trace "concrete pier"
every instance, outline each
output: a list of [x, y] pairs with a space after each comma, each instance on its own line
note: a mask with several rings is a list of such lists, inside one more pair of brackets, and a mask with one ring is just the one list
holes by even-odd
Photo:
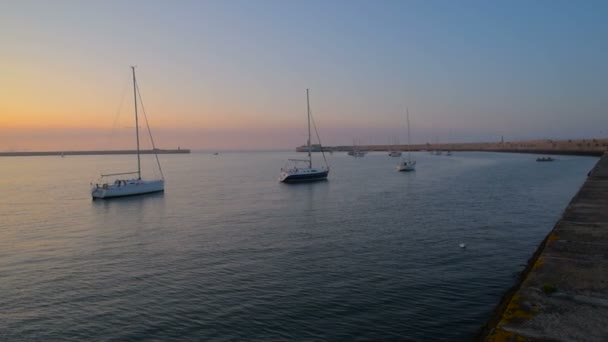
[[[394, 150], [405, 151], [409, 150], [414, 151], [463, 151], [502, 152], [543, 154], [601, 156], [608, 151], [608, 139], [604, 138], [593, 138], [587, 139], [551, 140], [552, 139], [521, 141], [508, 141], [476, 143], [440, 143], [413, 144], [409, 146], [405, 145], [367, 145], [357, 146], [358, 149], [365, 151], [390, 151]], [[328, 151], [349, 151], [353, 150], [353, 146], [324, 146], [323, 150]], [[300, 146], [295, 151], [304, 152], [308, 151], [306, 146]], [[313, 152], [321, 150], [318, 144], [317, 147], [313, 148]]]
[[604, 154], [590, 173], [585, 183], [572, 200], [561, 218], [530, 260], [519, 281], [505, 296], [488, 323], [480, 333], [477, 340], [486, 341], [608, 341], [608, 154]]

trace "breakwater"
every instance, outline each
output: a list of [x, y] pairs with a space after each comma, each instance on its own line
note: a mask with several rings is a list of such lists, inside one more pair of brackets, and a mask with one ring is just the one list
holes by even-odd
[[541, 244], [528, 263], [519, 280], [505, 295], [488, 322], [479, 333], [478, 341], [608, 341], [608, 245], [608, 154], [605, 154], [588, 174], [587, 180], [569, 204], [561, 218]]
[[[113, 155], [136, 154], [138, 150], [90, 150], [88, 151], [37, 151], [15, 152], [0, 152], [0, 157], [36, 156], [58, 156], [91, 155]], [[145, 150], [140, 151], [141, 154], [177, 154], [190, 153], [190, 149], [183, 149], [167, 149]]]
[[[558, 140], [547, 139], [543, 140], [517, 141], [513, 142], [508, 141], [473, 143], [433, 143], [405, 145], [366, 145], [356, 146], [357, 149], [365, 151], [387, 151], [396, 150], [405, 151], [409, 150], [414, 151], [467, 151], [527, 153], [541, 154], [572, 155], [601, 156], [604, 152], [608, 151], [608, 139], [580, 139]], [[354, 146], [327, 146], [322, 148], [327, 151], [349, 151], [353, 150]], [[308, 150], [303, 147], [298, 147], [297, 151], [304, 152]], [[316, 148], [312, 151], [318, 151], [321, 149]]]

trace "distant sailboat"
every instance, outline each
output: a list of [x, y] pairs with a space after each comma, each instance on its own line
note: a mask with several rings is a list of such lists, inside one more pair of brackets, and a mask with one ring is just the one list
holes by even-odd
[[402, 156], [402, 152], [398, 150], [397, 149], [398, 142], [394, 142], [392, 146], [391, 150], [388, 155], [391, 157], [398, 157]]
[[408, 156], [407, 161], [403, 159], [402, 160], [397, 166], [397, 170], [400, 171], [415, 171], [416, 160], [415, 162], [411, 158], [410, 135], [410, 126], [409, 115], [409, 111], [406, 107], [407, 119], [407, 132], [408, 148], [407, 146], [408, 152]]
[[352, 150], [347, 153], [348, 155], [356, 158], [360, 158], [365, 156], [367, 152], [366, 151], [362, 151], [357, 145], [355, 141], [353, 141], [353, 145]]
[[[141, 176], [140, 147], [138, 116], [138, 109], [137, 102], [139, 92], [135, 75], [135, 67], [131, 66], [132, 70], [135, 116], [135, 121], [137, 148], [137, 171], [101, 175], [102, 178], [136, 174], [138, 178], [122, 179], [118, 178], [112, 183], [95, 184], [91, 191], [92, 199], [103, 199], [128, 196], [139, 195], [156, 192], [160, 192], [164, 191], [164, 179], [156, 151], [157, 151], [148, 125], [147, 126], [155, 153], [157, 162], [161, 175], [161, 179], [143, 180]], [[147, 117], [146, 122], [147, 125]]]
[[[307, 143], [308, 153], [308, 159], [288, 159], [293, 164], [289, 167], [285, 167], [281, 169], [279, 181], [287, 183], [296, 182], [311, 181], [326, 180], [329, 172], [329, 167], [325, 158], [324, 152], [321, 146], [321, 142], [319, 140], [319, 146], [325, 162], [325, 166], [321, 167], [313, 168], [312, 160], [311, 129], [311, 114], [309, 96], [309, 89], [306, 90], [307, 98], [307, 107], [308, 129], [308, 139]], [[317, 130], [315, 124], [315, 131], [318, 139], [319, 138]]]

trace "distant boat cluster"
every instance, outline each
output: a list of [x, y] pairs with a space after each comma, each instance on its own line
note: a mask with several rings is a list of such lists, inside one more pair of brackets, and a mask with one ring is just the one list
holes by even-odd
[[[306, 151], [308, 154], [308, 159], [288, 159], [294, 165], [281, 169], [281, 174], [279, 180], [286, 183], [295, 182], [325, 180], [329, 173], [329, 167], [326, 160], [324, 150], [321, 143], [317, 144], [311, 144], [311, 115], [310, 106], [309, 91], [307, 88], [307, 105], [308, 127], [308, 136], [307, 145], [297, 148], [296, 151]], [[403, 158], [396, 167], [397, 171], [415, 171], [416, 161], [411, 159], [411, 152], [409, 148], [410, 142], [410, 131], [409, 110], [406, 109], [407, 118], [408, 136], [408, 155], [407, 160]], [[313, 169], [311, 153], [317, 151], [322, 153], [325, 165]], [[358, 148], [355, 142], [352, 149], [346, 153], [355, 158], [361, 158], [365, 156], [367, 152]], [[401, 151], [391, 151], [388, 156], [395, 157], [402, 157]], [[313, 125], [318, 139], [320, 139], [313, 120]], [[298, 163], [303, 164], [303, 166], [298, 166]]]

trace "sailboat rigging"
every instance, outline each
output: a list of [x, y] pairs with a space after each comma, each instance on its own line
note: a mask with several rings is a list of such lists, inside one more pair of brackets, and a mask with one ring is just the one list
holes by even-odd
[[103, 199], [128, 196], [139, 195], [156, 192], [160, 192], [164, 191], [164, 178], [151, 132], [143, 104], [143, 100], [141, 103], [147, 128], [155, 155], [157, 164], [161, 175], [160, 179], [143, 180], [141, 174], [140, 142], [139, 135], [138, 100], [138, 95], [141, 102], [141, 97], [135, 75], [135, 66], [131, 66], [132, 71], [134, 102], [135, 128], [136, 132], [137, 160], [137, 171], [108, 174], [102, 174], [101, 178], [129, 175], [133, 175], [137, 174], [137, 178], [123, 179], [119, 178], [115, 178], [113, 183], [107, 182], [100, 184], [96, 184], [91, 190], [92, 199]]
[[398, 150], [398, 141], [394, 141], [388, 154], [391, 157], [400, 157], [402, 156], [402, 152]]
[[397, 170], [400, 171], [415, 171], [416, 160], [415, 162], [411, 158], [410, 133], [410, 128], [409, 111], [406, 107], [407, 119], [407, 138], [408, 142], [407, 149], [408, 153], [407, 162], [406, 160], [402, 158], [401, 162], [397, 165]]
[[[282, 168], [280, 174], [279, 181], [287, 183], [309, 181], [326, 180], [329, 172], [329, 167], [327, 163], [320, 139], [314, 120], [312, 120], [316, 135], [319, 142], [319, 146], [325, 162], [325, 166], [317, 167], [313, 168], [312, 158], [311, 131], [311, 113], [309, 95], [309, 89], [306, 89], [307, 103], [308, 134], [307, 147], [307, 153], [308, 159], [289, 159], [292, 164], [291, 166]], [[303, 164], [307, 166], [302, 166]]]
[[353, 141], [353, 146], [351, 150], [352, 151], [347, 152], [348, 155], [356, 158], [360, 158], [365, 156], [367, 152], [360, 149], [355, 139]]

